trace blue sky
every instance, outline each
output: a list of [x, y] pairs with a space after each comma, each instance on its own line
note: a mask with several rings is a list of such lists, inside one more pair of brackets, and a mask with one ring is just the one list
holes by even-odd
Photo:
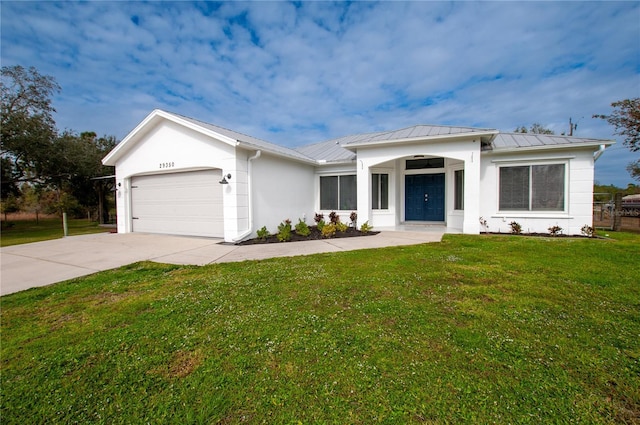
[[632, 181], [624, 166], [640, 154], [629, 152], [605, 121], [591, 118], [593, 114], [609, 113], [611, 102], [640, 95], [640, 2], [356, 2], [344, 3], [310, 2], [291, 3], [281, 2], [21, 2], [1, 1], [1, 65], [35, 66], [42, 74], [54, 76], [64, 90], [54, 98], [58, 128], [123, 137], [155, 108], [171, 111], [292, 147], [350, 134], [395, 129], [418, 124], [435, 124], [486, 127], [509, 131], [538, 122], [558, 133], [568, 132], [570, 116], [578, 125], [575, 136], [617, 139], [618, 144], [605, 153], [596, 163], [596, 181], [625, 187]]

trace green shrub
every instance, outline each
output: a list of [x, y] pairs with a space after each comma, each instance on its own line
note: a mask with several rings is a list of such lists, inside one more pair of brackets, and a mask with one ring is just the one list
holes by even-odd
[[266, 226], [263, 226], [262, 228], [257, 231], [257, 237], [262, 240], [266, 240], [270, 235], [270, 233], [267, 229]]
[[336, 232], [336, 225], [332, 223], [328, 223], [323, 226], [321, 230], [322, 236], [325, 238], [330, 238], [334, 236]]
[[339, 221], [340, 222], [335, 223], [336, 230], [339, 232], [346, 232], [348, 228], [348, 225]]
[[557, 236], [562, 233], [560, 232], [563, 230], [560, 226], [556, 225], [553, 226], [548, 228], [550, 236]]
[[309, 236], [311, 232], [311, 231], [306, 223], [301, 219], [299, 219], [299, 221], [295, 226], [295, 232], [299, 235], [305, 237]]
[[353, 211], [350, 215], [351, 226], [355, 229], [357, 228], [357, 212]]
[[482, 217], [479, 217], [479, 221], [481, 226], [483, 227], [485, 232], [488, 232], [489, 227], [487, 221], [487, 220]]
[[522, 232], [522, 226], [518, 223], [514, 221], [512, 221], [509, 225], [511, 228], [511, 233], [514, 234], [521, 234]]
[[581, 229], [581, 233], [585, 236], [589, 237], [593, 237], [595, 235], [595, 231], [594, 228], [588, 225], [584, 225]]
[[332, 211], [329, 215], [329, 216], [331, 223], [336, 224], [340, 222], [340, 216], [334, 211]]
[[286, 242], [291, 240], [291, 235], [292, 231], [291, 220], [287, 219], [279, 225], [278, 226], [278, 230], [277, 239], [281, 242]]
[[317, 227], [319, 231], [322, 231], [325, 225], [325, 221], [323, 219], [319, 219], [321, 220], [317, 221]]
[[367, 233], [373, 229], [373, 226], [370, 225], [368, 221], [367, 221], [360, 226], [360, 231], [364, 233]]

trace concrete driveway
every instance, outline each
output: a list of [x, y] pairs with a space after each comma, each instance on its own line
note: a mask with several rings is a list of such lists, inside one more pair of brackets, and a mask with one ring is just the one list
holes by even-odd
[[34, 287], [42, 286], [145, 260], [174, 264], [204, 265], [214, 263], [239, 261], [343, 251], [401, 245], [408, 245], [440, 241], [444, 232], [443, 228], [429, 231], [385, 231], [373, 236], [275, 244], [237, 246], [223, 244], [221, 239], [201, 238], [139, 233], [118, 234], [104, 233], [69, 237], [61, 239], [0, 248], [0, 295], [5, 295]]

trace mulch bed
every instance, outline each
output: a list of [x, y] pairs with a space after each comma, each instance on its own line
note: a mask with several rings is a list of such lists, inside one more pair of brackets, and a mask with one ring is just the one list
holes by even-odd
[[[309, 228], [311, 232], [310, 235], [305, 237], [297, 234], [293, 231], [292, 232], [290, 242], [295, 242], [313, 240], [318, 240], [327, 239], [323, 237], [321, 232], [317, 228], [316, 226], [310, 226]], [[353, 237], [372, 236], [380, 233], [375, 231], [365, 232], [350, 227], [344, 232], [336, 232], [334, 236], [328, 239], [344, 238]], [[248, 245], [274, 243], [285, 243], [278, 240], [276, 235], [274, 234], [265, 239], [254, 238], [238, 243], [238, 245]]]

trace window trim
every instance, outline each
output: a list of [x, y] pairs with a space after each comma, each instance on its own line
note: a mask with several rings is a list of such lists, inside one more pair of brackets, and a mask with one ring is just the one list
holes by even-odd
[[[374, 211], [389, 211], [389, 205], [390, 195], [389, 191], [390, 183], [390, 173], [385, 171], [375, 172], [377, 171], [371, 171], [371, 209]], [[381, 195], [383, 195], [382, 186], [382, 175], [386, 175], [386, 199]], [[375, 187], [373, 182], [374, 176], [378, 176], [377, 187]], [[377, 206], [374, 206], [373, 201], [377, 199]], [[383, 207], [383, 200], [387, 200], [386, 201], [386, 207]], [[377, 196], [373, 194], [377, 192]]]
[[[465, 168], [453, 169], [453, 211], [457, 211], [462, 212], [464, 211], [465, 191]], [[459, 172], [462, 176], [461, 187], [461, 195], [460, 199], [461, 207], [457, 209], [458, 195], [458, 182], [456, 178]]]
[[[496, 165], [497, 201], [496, 211], [499, 213], [504, 213], [528, 215], [541, 215], [568, 214], [569, 199], [569, 164], [568, 160], [564, 161], [559, 161], [556, 158], [544, 161], [542, 160], [538, 161], [528, 160], [499, 161], [500, 163]], [[563, 179], [563, 209], [533, 209], [533, 167], [538, 166], [549, 166], [551, 165], [562, 165], [564, 174]], [[528, 209], [503, 209], [500, 207], [501, 201], [501, 168], [512, 168], [515, 167], [528, 167]]]
[[[341, 173], [332, 173], [320, 175], [318, 177], [318, 205], [320, 211], [353, 211], [357, 209], [357, 174], [346, 172]], [[333, 177], [337, 178], [337, 192], [336, 194], [337, 208], [323, 208], [322, 201], [322, 178], [330, 178]], [[355, 197], [354, 202], [355, 206], [354, 208], [342, 209], [341, 200], [341, 183], [343, 177], [354, 177], [355, 183]]]

